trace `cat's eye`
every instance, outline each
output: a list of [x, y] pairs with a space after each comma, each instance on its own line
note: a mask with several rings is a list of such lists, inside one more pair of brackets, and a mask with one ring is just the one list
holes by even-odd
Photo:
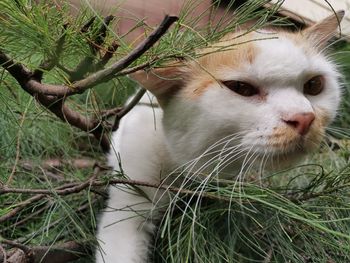
[[248, 83], [240, 81], [230, 80], [228, 81], [222, 81], [223, 84], [228, 88], [238, 94], [242, 96], [248, 97], [253, 96], [259, 94], [259, 89], [252, 85]]
[[309, 95], [315, 96], [319, 94], [323, 91], [324, 85], [324, 78], [321, 76], [316, 76], [312, 78], [305, 83], [304, 86], [303, 90], [304, 94]]

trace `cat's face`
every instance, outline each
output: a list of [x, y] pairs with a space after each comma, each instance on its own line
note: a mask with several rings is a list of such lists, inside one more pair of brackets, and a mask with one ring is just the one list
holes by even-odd
[[339, 75], [333, 63], [328, 60], [321, 51], [327, 38], [323, 35], [335, 32], [335, 26], [319, 35], [317, 25], [311, 30], [297, 33], [275, 32], [267, 30], [245, 34], [238, 33], [225, 37], [227, 38], [216, 46], [229, 45], [226, 51], [214, 52], [215, 47], [200, 52], [209, 53], [183, 67], [169, 70], [183, 73], [168, 81], [170, 90], [174, 93], [169, 100], [169, 92], [160, 94], [153, 90], [164, 105], [164, 127], [171, 151], [180, 164], [199, 156], [209, 148], [221, 154], [232, 154], [230, 158], [240, 163], [246, 157], [258, 159], [269, 158], [276, 163], [289, 163], [318, 147], [324, 135], [326, 126], [334, 119], [339, 105], [340, 95]]

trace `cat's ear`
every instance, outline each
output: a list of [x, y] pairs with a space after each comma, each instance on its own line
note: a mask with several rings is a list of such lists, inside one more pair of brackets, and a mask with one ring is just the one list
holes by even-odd
[[141, 70], [131, 74], [130, 73], [130, 77], [138, 82], [143, 87], [149, 91], [155, 96], [162, 107], [167, 103], [176, 92], [184, 86], [185, 78], [186, 74], [183, 67], [175, 65], [177, 66], [170, 66], [162, 68], [155, 68], [151, 70], [147, 71]]
[[318, 47], [322, 47], [326, 46], [328, 41], [337, 34], [337, 30], [341, 21], [344, 16], [345, 12], [341, 10], [317, 23], [306, 29], [302, 31], [303, 36], [310, 40], [311, 41]]

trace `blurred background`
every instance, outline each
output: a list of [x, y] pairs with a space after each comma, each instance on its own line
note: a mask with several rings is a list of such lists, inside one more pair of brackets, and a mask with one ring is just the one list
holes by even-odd
[[[215, 12], [205, 12], [210, 9], [214, 10], [212, 0], [204, 0], [195, 2], [187, 0], [150, 0], [146, 1], [140, 0], [92, 0], [84, 2], [88, 5], [93, 9], [106, 15], [113, 14], [118, 17], [118, 24], [116, 28], [120, 34], [124, 34], [136, 26], [140, 19], [144, 20], [149, 26], [155, 26], [161, 21], [165, 14], [179, 15], [183, 7], [187, 5], [192, 5], [191, 13], [187, 15], [190, 18], [205, 13], [198, 26], [207, 24], [210, 21], [215, 24], [226, 11], [226, 7], [229, 6], [233, 16], [236, 9], [243, 5], [248, 0], [235, 0], [237, 1], [224, 0], [220, 1], [218, 10], [215, 7]], [[263, 6], [270, 8], [275, 4], [282, 4], [277, 13], [281, 16], [287, 17], [300, 27], [308, 26], [334, 13], [334, 11], [343, 10], [347, 11], [342, 23], [342, 33], [347, 39], [350, 35], [350, 0], [331, 0], [327, 1], [321, 0], [287, 0], [283, 1], [279, 0], [273, 0]], [[78, 12], [84, 1], [76, 0], [70, 0], [73, 12]], [[139, 38], [142, 33], [141, 28], [132, 32], [128, 37], [129, 41]]]

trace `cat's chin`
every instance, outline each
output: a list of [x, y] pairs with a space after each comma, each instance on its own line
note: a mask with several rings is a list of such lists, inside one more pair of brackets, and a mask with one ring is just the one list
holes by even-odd
[[263, 169], [267, 171], [275, 171], [287, 168], [297, 164], [303, 160], [305, 156], [311, 153], [316, 151], [319, 147], [320, 143], [313, 141], [312, 143], [310, 140], [300, 137], [293, 140], [288, 140], [292, 143], [288, 144], [283, 144], [279, 145], [275, 144], [273, 145], [269, 144], [265, 145], [261, 145], [254, 150], [251, 150], [258, 154], [255, 160], [255, 168]]
[[261, 162], [265, 162], [264, 169], [267, 171], [273, 172], [284, 169], [289, 168], [299, 163], [304, 160], [307, 155], [315, 151], [319, 147], [312, 146], [314, 147], [308, 147], [308, 145], [303, 146], [298, 144], [298, 147], [291, 147], [290, 149], [276, 150], [266, 154], [266, 151], [257, 158], [261, 160]]

